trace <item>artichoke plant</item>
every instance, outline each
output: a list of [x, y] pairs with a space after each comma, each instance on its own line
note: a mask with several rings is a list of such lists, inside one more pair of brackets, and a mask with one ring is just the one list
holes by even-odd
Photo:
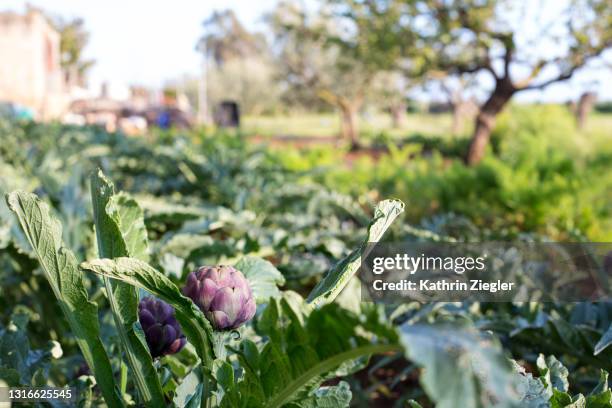
[[183, 290], [184, 295], [192, 299], [196, 305], [200, 308], [216, 330], [229, 330], [236, 329], [254, 316], [256, 307], [252, 291], [247, 280], [240, 271], [231, 266], [219, 265], [221, 266], [203, 266], [188, 275], [186, 284]]
[[182, 349], [186, 343], [186, 339], [182, 332], [181, 328], [174, 315], [175, 311], [170, 305], [161, 300], [156, 299], [152, 297], [146, 297], [139, 302], [139, 320], [144, 332], [147, 343], [151, 354], [153, 358], [159, 357], [176, 353]]

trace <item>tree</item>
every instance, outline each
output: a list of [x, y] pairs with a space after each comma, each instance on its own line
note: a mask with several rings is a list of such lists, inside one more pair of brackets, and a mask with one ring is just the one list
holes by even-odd
[[587, 117], [592, 110], [594, 106], [597, 101], [597, 93], [588, 91], [583, 93], [580, 97], [575, 110], [575, 114], [578, 128], [583, 129], [586, 122]]
[[94, 65], [96, 61], [84, 58], [84, 50], [89, 41], [90, 33], [86, 30], [84, 20], [80, 18], [75, 18], [71, 20], [66, 20], [58, 17], [51, 19], [53, 24], [60, 35], [60, 49], [61, 57], [60, 62], [66, 76], [66, 83], [73, 84], [83, 85], [86, 80], [88, 72]]
[[411, 87], [416, 85], [408, 80], [404, 74], [398, 70], [393, 71], [383, 71], [377, 74], [373, 82], [373, 86], [377, 101], [377, 105], [381, 107], [390, 113], [393, 128], [401, 128], [405, 119], [407, 107], [407, 94]]
[[471, 91], [475, 85], [475, 79], [473, 75], [466, 74], [462, 75], [444, 75], [436, 80], [445, 96], [452, 113], [451, 133], [456, 136], [464, 131], [465, 119], [473, 117], [477, 114], [478, 108], [474, 95]]
[[366, 100], [371, 89], [372, 81], [379, 72], [393, 67], [387, 48], [391, 46], [395, 47], [396, 43], [377, 43], [381, 38], [371, 36], [371, 23], [366, 16], [346, 14], [350, 11], [342, 4], [335, 4], [311, 12], [293, 2], [281, 2], [268, 19], [275, 34], [277, 47], [281, 51], [276, 55], [284, 77], [290, 90], [306, 98], [316, 96], [338, 109], [341, 120], [341, 137], [348, 142], [353, 148], [359, 145], [358, 113]]
[[240, 110], [246, 114], [257, 115], [275, 110], [278, 105], [280, 91], [275, 80], [275, 67], [268, 59], [254, 57], [230, 60], [221, 66], [216, 66], [209, 70], [208, 77], [208, 97], [215, 106], [228, 99], [237, 101], [240, 105]]
[[[497, 0], [335, 0], [354, 10], [367, 9], [363, 14], [379, 22], [370, 25], [380, 31], [371, 34], [384, 36], [388, 33], [396, 33], [395, 40], [410, 45], [402, 49], [411, 62], [408, 70], [412, 76], [420, 77], [432, 71], [442, 71], [452, 74], [487, 74], [492, 80], [493, 86], [484, 103], [480, 106], [470, 147], [466, 159], [471, 164], [479, 162], [483, 157], [497, 116], [518, 92], [543, 89], [552, 84], [566, 80], [612, 45], [612, 3], [608, 0], [568, 0], [565, 7], [551, 0], [543, 0], [536, 2], [512, 2]], [[380, 24], [383, 20], [386, 25], [381, 32]]]
[[[497, 116], [516, 93], [531, 90], [541, 90], [552, 84], [569, 79], [577, 71], [612, 45], [612, 4], [607, 0], [582, 0], [572, 1], [560, 12], [550, 16], [551, 7], [537, 7], [532, 3], [524, 3], [522, 10], [517, 3], [507, 3], [499, 1], [454, 0], [450, 1], [411, 1], [409, 11], [411, 28], [422, 37], [422, 46], [416, 50], [424, 55], [423, 69], [437, 68], [456, 74], [486, 72], [492, 77], [494, 85], [487, 99], [480, 107], [466, 161], [470, 164], [478, 163], [483, 157]], [[536, 20], [534, 25], [538, 30], [530, 35], [525, 28], [531, 19]]]
[[[207, 88], [207, 96], [215, 106], [228, 98], [239, 103], [241, 112], [252, 114], [259, 114], [264, 111], [274, 109], [278, 99], [278, 88], [274, 80], [275, 70], [271, 59], [271, 55], [268, 44], [263, 34], [250, 32], [243, 25], [231, 9], [219, 12], [214, 12], [204, 23], [205, 32], [198, 44], [199, 51], [205, 52], [205, 58], [212, 59], [212, 65], [206, 74]], [[189, 84], [192, 89], [194, 84]]]
[[233, 10], [226, 10], [224, 11], [215, 11], [203, 24], [206, 33], [200, 40], [200, 49], [206, 51], [208, 57], [210, 55], [217, 66], [221, 66], [232, 60], [259, 57], [267, 53], [267, 44], [263, 34], [249, 32], [238, 19]]

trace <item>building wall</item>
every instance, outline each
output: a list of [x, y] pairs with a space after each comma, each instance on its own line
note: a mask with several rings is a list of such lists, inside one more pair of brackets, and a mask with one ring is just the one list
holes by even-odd
[[64, 94], [62, 72], [60, 64], [60, 36], [49, 24], [44, 16], [38, 10], [29, 10], [24, 16], [13, 13], [0, 13], [0, 100], [12, 102], [26, 106], [34, 110], [39, 119], [48, 119], [60, 116], [65, 108], [67, 100]]

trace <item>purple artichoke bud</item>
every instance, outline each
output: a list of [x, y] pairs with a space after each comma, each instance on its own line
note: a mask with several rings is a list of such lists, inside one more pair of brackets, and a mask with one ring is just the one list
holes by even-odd
[[182, 332], [181, 328], [174, 315], [175, 311], [170, 305], [160, 300], [150, 297], [146, 297], [139, 302], [139, 320], [144, 332], [147, 343], [151, 354], [153, 358], [176, 353], [182, 349], [186, 342], [186, 339]]
[[237, 328], [254, 316], [256, 307], [252, 292], [248, 282], [240, 271], [231, 266], [203, 266], [188, 275], [186, 284], [182, 293], [193, 300], [203, 312], [214, 328], [218, 330], [231, 330]]

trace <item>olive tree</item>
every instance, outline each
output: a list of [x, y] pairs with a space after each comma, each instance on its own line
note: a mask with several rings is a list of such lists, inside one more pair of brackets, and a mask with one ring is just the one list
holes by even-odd
[[565, 4], [542, 1], [536, 2], [515, 2], [463, 0], [441, 1], [409, 1], [408, 8], [408, 23], [421, 39], [419, 50], [423, 54], [423, 69], [435, 68], [457, 73], [474, 73], [485, 72], [492, 78], [493, 88], [479, 109], [471, 142], [466, 160], [470, 165], [482, 160], [497, 116], [516, 93], [531, 90], [541, 90], [555, 83], [567, 80], [577, 71], [612, 45], [612, 4], [607, 0], [582, 0], [570, 1]]
[[401, 128], [406, 117], [408, 94], [410, 90], [420, 84], [411, 81], [399, 70], [383, 71], [378, 73], [372, 82], [372, 101], [374, 105], [388, 112], [391, 117], [391, 123], [393, 128]]
[[479, 162], [484, 154], [497, 116], [517, 93], [532, 90], [541, 90], [555, 83], [567, 80], [592, 60], [602, 54], [612, 43], [612, 3], [608, 0], [569, 0], [561, 1], [547, 0], [529, 1], [468, 0], [328, 0], [337, 3], [342, 3], [351, 10], [386, 25], [373, 34], [385, 37], [389, 33], [395, 33], [394, 39], [404, 45], [403, 50], [411, 63], [409, 69], [411, 75], [422, 76], [432, 71], [442, 71], [452, 74], [488, 74], [492, 87], [476, 117], [473, 136], [466, 160], [471, 164]]
[[[205, 33], [199, 40], [197, 48], [210, 63], [206, 64], [207, 97], [214, 107], [226, 100], [235, 100], [240, 106], [241, 112], [256, 115], [277, 109], [279, 90], [274, 78], [276, 73], [269, 46], [263, 33], [249, 31], [242, 23], [232, 10], [214, 11], [203, 23]], [[192, 95], [197, 91], [197, 83], [192, 81], [189, 85]]]
[[345, 15], [337, 12], [329, 5], [317, 10], [308, 10], [294, 2], [281, 2], [268, 19], [275, 35], [278, 52], [277, 58], [283, 79], [291, 92], [299, 94], [306, 98], [314, 96], [327, 102], [339, 111], [341, 122], [341, 137], [355, 147], [359, 145], [358, 113], [372, 92], [374, 78], [381, 72], [391, 66], [387, 53], [379, 52], [389, 45], [376, 43], [379, 38], [371, 36], [372, 30], [367, 19], [350, 19]]
[[464, 132], [466, 119], [472, 119], [476, 116], [478, 109], [476, 98], [474, 94], [477, 86], [477, 82], [474, 76], [469, 74], [457, 75], [433, 75], [431, 76], [435, 83], [439, 88], [450, 108], [452, 115], [451, 132], [454, 137]]
[[77, 85], [81, 86], [85, 85], [87, 78], [89, 72], [94, 65], [95, 61], [84, 56], [84, 51], [90, 39], [90, 34], [85, 25], [85, 21], [80, 18], [65, 19], [59, 16], [48, 16], [49, 20], [60, 35], [60, 63], [64, 73], [66, 81], [68, 85]]

